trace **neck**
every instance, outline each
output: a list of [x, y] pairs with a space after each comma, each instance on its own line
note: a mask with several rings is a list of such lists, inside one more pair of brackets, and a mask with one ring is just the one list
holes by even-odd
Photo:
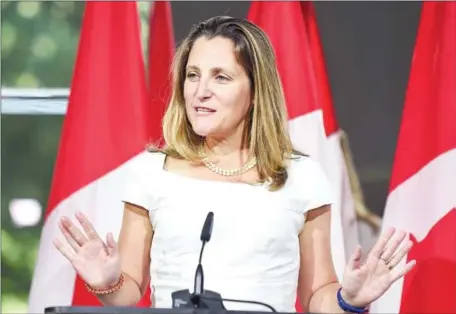
[[230, 138], [226, 139], [217, 139], [212, 137], [210, 138], [206, 138], [205, 143], [205, 148], [206, 152], [209, 156], [213, 156], [218, 158], [222, 158], [234, 156], [243, 156], [247, 157], [249, 150], [246, 144], [241, 141]]
[[206, 138], [205, 143], [205, 150], [209, 158], [214, 157], [219, 160], [224, 159], [238, 160], [242, 163], [246, 162], [253, 157], [250, 153], [247, 141], [245, 137], [242, 132], [235, 132], [239, 134], [233, 134], [232, 136], [221, 138], [210, 136]]

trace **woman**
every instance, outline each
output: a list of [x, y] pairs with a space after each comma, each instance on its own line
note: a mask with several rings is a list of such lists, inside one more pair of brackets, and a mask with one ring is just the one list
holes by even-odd
[[[341, 285], [338, 281], [333, 267], [330, 246], [330, 207], [332, 202], [329, 185], [320, 166], [309, 157], [294, 151], [287, 130], [286, 107], [272, 48], [267, 36], [257, 27], [246, 20], [227, 17], [215, 17], [195, 26], [176, 52], [173, 68], [173, 94], [163, 122], [163, 133], [166, 144], [163, 150], [152, 150], [137, 161], [135, 177], [127, 184], [123, 221], [118, 245], [109, 234], [105, 244], [82, 213], [75, 215], [85, 232], [80, 231], [68, 218], [63, 218], [60, 227], [69, 245], [56, 240], [55, 245], [69, 260], [92, 292], [107, 306], [121, 306], [136, 305], [150, 283], [153, 293], [153, 307], [171, 307], [171, 293], [176, 290], [192, 288], [200, 246], [199, 234], [207, 213], [211, 211], [215, 214], [213, 233], [204, 255], [205, 287], [227, 298], [265, 302], [282, 312], [293, 312], [297, 295], [304, 310], [314, 312], [360, 312], [384, 293], [393, 282], [408, 272], [415, 265], [413, 261], [404, 266], [398, 265], [413, 245], [404, 233], [391, 230], [383, 234], [362, 264], [360, 249], [349, 260]], [[227, 309], [265, 309], [246, 305], [225, 302]]]

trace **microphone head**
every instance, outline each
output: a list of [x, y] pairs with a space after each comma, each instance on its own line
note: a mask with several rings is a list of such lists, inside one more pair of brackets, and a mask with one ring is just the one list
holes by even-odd
[[209, 212], [207, 215], [206, 219], [203, 226], [200, 239], [204, 242], [208, 242], [210, 240], [212, 232], [213, 226], [213, 222], [214, 214], [213, 212]]

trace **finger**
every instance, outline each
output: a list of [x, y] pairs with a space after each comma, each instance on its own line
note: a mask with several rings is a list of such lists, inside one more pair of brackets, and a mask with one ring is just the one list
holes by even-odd
[[53, 242], [54, 245], [61, 254], [71, 262], [73, 262], [76, 255], [67, 248], [60, 240], [56, 239]]
[[61, 220], [63, 226], [69, 233], [72, 238], [76, 241], [79, 246], [82, 246], [88, 242], [88, 241], [84, 234], [72, 223], [70, 219], [66, 217], [62, 217]]
[[77, 219], [81, 225], [83, 229], [87, 235], [89, 239], [94, 240], [101, 240], [101, 239], [93, 226], [85, 215], [81, 212], [77, 212], [75, 215]]
[[118, 247], [116, 242], [115, 241], [112, 233], [111, 232], [107, 234], [106, 238], [106, 242], [107, 246], [108, 254], [111, 255], [111, 256], [116, 254], [117, 252]]
[[386, 246], [388, 242], [396, 230], [392, 227], [382, 234], [372, 249], [370, 255], [374, 257], [378, 260], [383, 252], [384, 252]]
[[382, 253], [380, 258], [384, 260], [387, 263], [389, 263], [391, 259], [399, 247], [406, 237], [407, 234], [403, 231], [396, 231], [388, 243], [383, 253]]
[[405, 242], [405, 244], [401, 245], [398, 251], [394, 254], [390, 260], [389, 265], [391, 265], [393, 267], [397, 266], [401, 261], [408, 253], [412, 247], [413, 246], [413, 242], [412, 241], [407, 239]]
[[74, 249], [75, 252], [77, 252], [80, 250], [80, 246], [72, 236], [65, 228], [62, 222], [59, 223], [59, 228], [70, 246]]
[[355, 251], [351, 256], [347, 264], [349, 268], [349, 269], [353, 270], [358, 269], [360, 265], [360, 261], [362, 256], [362, 253], [361, 246], [357, 246], [356, 250]]
[[416, 260], [413, 260], [409, 262], [403, 267], [401, 268], [396, 268], [391, 271], [391, 274], [392, 282], [394, 282], [400, 278], [406, 275], [410, 270], [414, 268], [416, 264]]

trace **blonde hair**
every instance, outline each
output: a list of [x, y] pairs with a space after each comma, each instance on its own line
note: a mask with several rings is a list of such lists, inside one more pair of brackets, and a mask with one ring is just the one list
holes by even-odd
[[194, 26], [188, 35], [177, 49], [172, 67], [173, 85], [171, 98], [163, 119], [163, 134], [165, 145], [160, 151], [174, 158], [181, 158], [193, 161], [201, 161], [204, 142], [203, 138], [194, 133], [191, 125], [187, 117], [183, 91], [188, 58], [194, 42], [203, 35], [209, 39], [219, 36], [233, 40], [237, 61], [243, 66], [250, 80], [253, 98], [253, 105], [249, 113], [247, 128], [247, 145], [257, 158], [257, 166], [260, 182], [270, 181], [270, 190], [278, 190], [284, 185], [287, 179], [287, 162], [293, 154], [298, 153], [293, 149], [287, 128], [288, 120], [284, 95], [276, 64], [275, 56], [270, 42], [266, 34], [257, 26], [245, 19], [219, 16], [211, 18]]

